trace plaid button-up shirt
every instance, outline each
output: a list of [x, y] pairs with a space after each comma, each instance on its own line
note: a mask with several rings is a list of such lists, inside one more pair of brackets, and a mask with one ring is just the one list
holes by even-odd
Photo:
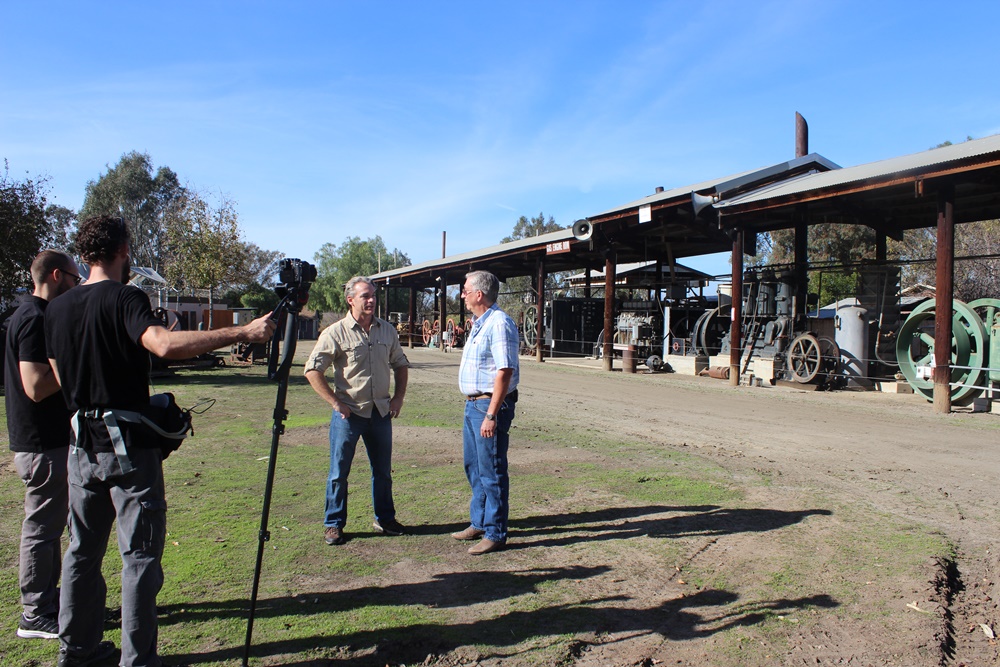
[[498, 369], [510, 368], [514, 370], [507, 392], [511, 392], [517, 388], [519, 377], [519, 335], [516, 323], [494, 303], [483, 315], [475, 319], [464, 344], [459, 376], [459, 388], [464, 395], [473, 395], [483, 393], [491, 393]]

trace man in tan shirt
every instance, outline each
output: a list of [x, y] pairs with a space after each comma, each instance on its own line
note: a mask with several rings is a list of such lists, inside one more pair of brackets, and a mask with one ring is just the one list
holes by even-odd
[[[392, 418], [399, 415], [406, 391], [409, 363], [401, 348], [396, 330], [390, 323], [375, 316], [376, 285], [369, 278], [358, 276], [347, 282], [344, 292], [351, 312], [322, 332], [305, 366], [305, 376], [317, 394], [333, 407], [330, 429], [330, 468], [326, 491], [324, 540], [331, 546], [346, 542], [343, 530], [347, 520], [348, 478], [358, 439], [363, 439], [372, 469], [372, 494], [375, 518], [374, 529], [384, 535], [402, 535], [407, 531], [395, 518], [391, 478]], [[389, 370], [393, 371], [394, 393], [390, 398]], [[333, 370], [333, 387], [324, 374], [330, 366]]]

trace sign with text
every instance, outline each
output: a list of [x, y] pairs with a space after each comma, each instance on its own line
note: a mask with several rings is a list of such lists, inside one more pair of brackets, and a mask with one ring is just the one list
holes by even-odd
[[560, 254], [570, 252], [570, 240], [565, 240], [563, 241], [550, 243], [546, 244], [546, 255], [555, 254]]

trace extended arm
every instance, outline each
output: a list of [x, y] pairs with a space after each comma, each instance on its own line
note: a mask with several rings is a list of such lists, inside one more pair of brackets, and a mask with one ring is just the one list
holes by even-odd
[[276, 325], [270, 318], [270, 313], [254, 320], [244, 326], [205, 331], [171, 331], [161, 326], [152, 326], [146, 329], [141, 338], [141, 344], [150, 352], [164, 359], [187, 359], [238, 342], [246, 342], [263, 343], [270, 339]]

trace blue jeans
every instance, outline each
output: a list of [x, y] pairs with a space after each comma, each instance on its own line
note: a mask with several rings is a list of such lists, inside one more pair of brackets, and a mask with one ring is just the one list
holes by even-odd
[[347, 520], [348, 478], [359, 438], [363, 439], [371, 468], [372, 498], [375, 517], [379, 522], [395, 520], [395, 510], [392, 497], [391, 463], [392, 445], [392, 423], [389, 415], [381, 416], [377, 408], [373, 408], [371, 418], [366, 418], [353, 414], [345, 420], [338, 411], [333, 411], [330, 426], [330, 467], [326, 493], [325, 526], [343, 528]]
[[484, 531], [486, 539], [501, 543], [506, 541], [509, 509], [509, 486], [508, 463], [509, 430], [515, 414], [514, 403], [508, 400], [503, 402], [497, 416], [495, 435], [489, 439], [481, 436], [480, 429], [491, 400], [487, 396], [476, 400], [466, 401], [463, 434], [464, 468], [472, 493], [470, 504], [470, 521], [473, 528]]

